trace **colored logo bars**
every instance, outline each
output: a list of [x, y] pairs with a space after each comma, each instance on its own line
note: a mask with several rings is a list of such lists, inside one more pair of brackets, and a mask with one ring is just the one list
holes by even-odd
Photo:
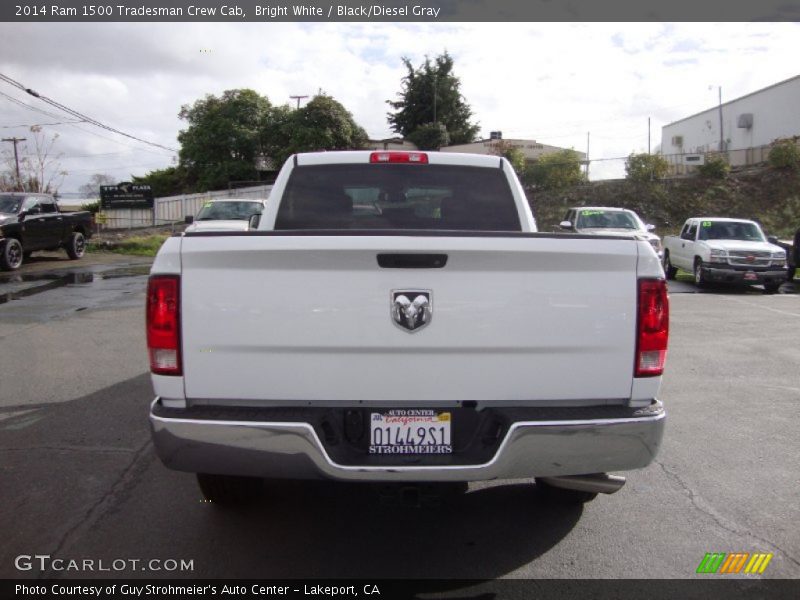
[[762, 574], [773, 557], [773, 553], [732, 553], [728, 554], [724, 553], [706, 553], [703, 559], [696, 570], [697, 573], [708, 574], [737, 574], [743, 572], [749, 574]]

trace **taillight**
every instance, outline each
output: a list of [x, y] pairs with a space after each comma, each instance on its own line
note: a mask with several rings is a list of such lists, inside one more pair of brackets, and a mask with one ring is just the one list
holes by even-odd
[[638, 284], [638, 307], [636, 360], [634, 376], [639, 377], [657, 376], [663, 374], [668, 342], [669, 318], [669, 306], [667, 294], [666, 282], [662, 279], [639, 279]]
[[150, 360], [151, 372], [164, 375], [182, 375], [180, 347], [180, 300], [179, 296], [180, 284], [179, 275], [156, 275], [149, 278], [147, 295], [146, 318], [147, 342]]
[[386, 151], [384, 152], [374, 152], [370, 154], [370, 163], [399, 163], [422, 164], [428, 164], [428, 157], [426, 153], [414, 152], [406, 152]]

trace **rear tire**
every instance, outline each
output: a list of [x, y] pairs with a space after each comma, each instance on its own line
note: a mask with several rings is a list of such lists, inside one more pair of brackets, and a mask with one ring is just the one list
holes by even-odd
[[264, 482], [259, 478], [198, 473], [197, 478], [198, 484], [205, 499], [213, 504], [226, 507], [243, 505], [253, 502], [258, 496]]
[[23, 262], [24, 252], [20, 241], [14, 238], [8, 238], [2, 245], [0, 249], [0, 267], [2, 270], [11, 271], [19, 269]]
[[572, 505], [583, 504], [592, 501], [597, 497], [598, 493], [561, 488], [550, 485], [536, 478], [536, 486], [540, 491], [542, 497], [547, 503], [563, 505]]
[[82, 258], [85, 255], [86, 243], [84, 235], [80, 232], [77, 231], [72, 233], [65, 247], [68, 255], [70, 259], [75, 260]]
[[667, 281], [668, 280], [674, 280], [677, 272], [677, 268], [672, 265], [669, 256], [669, 251], [664, 251], [663, 265]]

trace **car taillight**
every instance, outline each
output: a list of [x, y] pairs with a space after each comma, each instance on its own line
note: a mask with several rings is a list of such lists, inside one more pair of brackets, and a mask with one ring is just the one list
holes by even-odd
[[385, 152], [374, 152], [370, 154], [370, 163], [399, 163], [422, 164], [428, 164], [428, 157], [426, 153], [414, 152], [403, 152], [387, 151]]
[[657, 376], [663, 374], [668, 342], [669, 320], [669, 307], [666, 284], [663, 279], [639, 279], [638, 284], [638, 304], [636, 360], [634, 376], [639, 377]]
[[147, 294], [146, 315], [147, 343], [149, 352], [151, 372], [164, 375], [182, 375], [182, 370], [180, 348], [180, 278], [176, 275], [156, 275], [149, 278]]

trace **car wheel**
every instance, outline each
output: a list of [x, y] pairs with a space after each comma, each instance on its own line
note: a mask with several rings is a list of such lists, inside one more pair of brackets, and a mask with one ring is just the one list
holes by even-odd
[[697, 287], [700, 288], [704, 287], [706, 284], [706, 279], [702, 267], [702, 263], [699, 258], [695, 260], [694, 267], [694, 280]]
[[16, 238], [8, 238], [2, 246], [2, 252], [0, 252], [0, 268], [9, 271], [18, 269], [22, 265], [24, 253], [21, 243]]
[[598, 493], [585, 491], [566, 489], [553, 486], [536, 478], [536, 487], [538, 488], [542, 498], [548, 503], [563, 505], [568, 505], [583, 504], [592, 501], [597, 497]]
[[243, 505], [251, 502], [257, 498], [263, 484], [262, 480], [258, 478], [198, 473], [197, 478], [199, 486], [204, 497], [209, 502], [221, 506], [232, 506]]
[[79, 232], [73, 232], [66, 245], [66, 250], [69, 258], [74, 260], [79, 259], [84, 256], [86, 248], [86, 243], [84, 235]]
[[672, 265], [670, 260], [668, 251], [665, 251], [663, 261], [663, 265], [666, 277], [666, 279], [670, 280], [674, 280], [677, 272], [677, 268]]

